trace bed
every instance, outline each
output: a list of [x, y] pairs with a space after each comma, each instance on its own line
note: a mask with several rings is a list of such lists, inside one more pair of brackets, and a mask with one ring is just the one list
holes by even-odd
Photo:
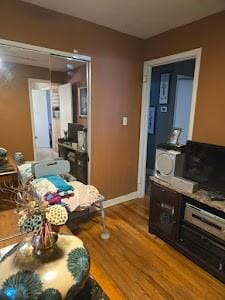
[[[74, 220], [85, 214], [90, 216], [90, 210], [99, 210], [101, 214], [102, 226], [103, 229], [101, 235], [101, 239], [108, 239], [110, 235], [106, 225], [104, 208], [103, 203], [105, 200], [104, 196], [100, 194], [96, 188], [90, 185], [85, 185], [78, 181], [72, 176], [69, 174], [70, 170], [70, 165], [67, 160], [58, 159], [39, 162], [28, 162], [18, 167], [19, 175], [19, 180], [22, 185], [29, 184], [31, 185], [34, 191], [40, 198], [45, 197], [50, 204], [55, 204], [54, 201], [57, 201], [66, 206], [69, 214], [68, 227], [70, 228]], [[58, 187], [65, 186], [64, 191], [61, 191]], [[67, 189], [66, 185], [70, 186], [70, 190]], [[57, 185], [60, 183], [56, 180], [60, 180], [61, 185]], [[55, 184], [56, 190], [53, 189]], [[49, 183], [46, 182], [46, 178]], [[51, 202], [52, 199], [55, 200]], [[53, 183], [53, 186], [50, 184]]]

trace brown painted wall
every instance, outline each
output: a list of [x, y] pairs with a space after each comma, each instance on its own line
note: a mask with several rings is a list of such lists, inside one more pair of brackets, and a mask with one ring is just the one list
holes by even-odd
[[14, 152], [22, 151], [26, 160], [33, 160], [33, 147], [31, 123], [30, 102], [29, 95], [28, 80], [29, 78], [36, 79], [48, 80], [52, 79], [52, 82], [59, 83], [63, 83], [64, 74], [61, 72], [51, 72], [51, 76], [48, 68], [37, 67], [26, 65], [11, 63], [3, 63], [3, 67], [0, 70], [0, 146], [5, 147], [10, 155], [14, 155]]
[[18, 151], [22, 151], [27, 160], [31, 160], [33, 157], [33, 144], [32, 139], [31, 118], [29, 100], [28, 78], [50, 80], [49, 69], [23, 65], [8, 63], [4, 63], [4, 68], [0, 68], [0, 145], [6, 148], [11, 155]]
[[[111, 198], [130, 193], [136, 191], [137, 179], [138, 151], [141, 95], [143, 56], [143, 41], [133, 37], [78, 19], [15, 0], [0, 0], [0, 38], [18, 41], [51, 48], [72, 52], [74, 48], [80, 53], [92, 56], [92, 181], [106, 197]], [[22, 113], [12, 114], [12, 119], [28, 117], [29, 107], [23, 102]], [[122, 115], [128, 116], [128, 127], [121, 126]], [[26, 139], [25, 143], [31, 143], [31, 134]], [[31, 151], [30, 145], [27, 151]]]
[[194, 126], [193, 139], [202, 142], [225, 145], [225, 132], [224, 128], [225, 120], [225, 40], [224, 36], [225, 30], [225, 11], [185, 26], [172, 30], [149, 39], [146, 41], [144, 55], [146, 60], [157, 58], [201, 47], [202, 49], [202, 55], [198, 91], [197, 97], [196, 112]]

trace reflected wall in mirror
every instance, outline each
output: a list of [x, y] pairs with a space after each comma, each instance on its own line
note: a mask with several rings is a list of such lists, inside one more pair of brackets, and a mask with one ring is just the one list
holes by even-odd
[[[7, 149], [7, 166], [11, 169], [6, 172], [6, 165], [0, 164], [0, 187], [5, 184], [14, 185], [18, 183], [18, 175], [14, 157], [15, 152], [22, 152], [25, 161], [44, 161], [59, 158], [64, 158], [70, 162], [70, 173], [73, 179], [88, 184], [88, 178], [88, 130], [89, 105], [88, 96], [88, 74], [89, 66], [87, 61], [73, 58], [73, 54], [69, 56], [58, 56], [50, 53], [58, 51], [44, 51], [34, 50], [33, 46], [25, 48], [0, 44], [0, 147]], [[10, 205], [2, 200], [9, 196], [0, 192], [0, 211], [4, 211], [1, 215], [1, 229], [12, 211]], [[18, 235], [15, 214], [10, 219], [7, 230], [1, 230], [0, 238]]]
[[71, 174], [77, 179], [84, 183], [88, 183], [88, 146], [87, 142], [88, 126], [88, 103], [87, 94], [88, 84], [87, 80], [88, 74], [88, 63], [71, 57], [57, 56], [49, 53], [16, 47], [12, 46], [0, 45], [0, 147], [4, 147], [8, 152], [8, 157], [10, 161], [16, 152], [22, 152], [24, 156], [25, 161], [35, 160], [39, 161], [53, 159], [61, 157], [70, 161], [71, 165]]
[[50, 82], [49, 58], [48, 54], [23, 49], [15, 47], [11, 47], [0, 45], [0, 104], [1, 108], [0, 113], [0, 146], [6, 148], [11, 156], [16, 152], [22, 152], [26, 160], [33, 160], [32, 130], [31, 125], [30, 103], [29, 94], [29, 79], [34, 78], [37, 80], [42, 80]]

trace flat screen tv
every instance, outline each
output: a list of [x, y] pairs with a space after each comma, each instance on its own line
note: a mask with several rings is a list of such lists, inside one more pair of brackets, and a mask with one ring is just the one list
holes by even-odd
[[220, 192], [225, 194], [225, 147], [191, 141], [188, 141], [186, 148], [186, 155], [184, 173], [184, 177], [191, 180], [198, 182], [201, 188], [209, 191], [216, 192]]

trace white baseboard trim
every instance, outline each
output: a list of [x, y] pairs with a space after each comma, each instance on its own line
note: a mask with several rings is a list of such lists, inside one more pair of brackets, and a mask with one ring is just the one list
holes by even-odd
[[133, 192], [129, 194], [117, 197], [116, 198], [104, 201], [103, 204], [104, 208], [105, 208], [115, 205], [128, 201], [133, 199], [138, 198], [138, 192], [136, 191], [137, 192]]

